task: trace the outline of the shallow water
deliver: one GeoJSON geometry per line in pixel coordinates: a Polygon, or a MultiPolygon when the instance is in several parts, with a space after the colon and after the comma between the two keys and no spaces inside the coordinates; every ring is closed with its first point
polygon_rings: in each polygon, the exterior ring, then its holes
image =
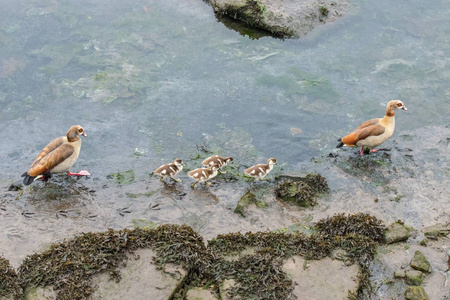
{"type": "Polygon", "coordinates": [[[2,133],[0,171],[1,253],[16,267],[26,255],[40,250],[48,244],[84,231],[131,227],[140,219],[157,223],[186,223],[208,238],[231,231],[270,230],[308,222],[338,212],[364,212],[373,214],[387,222],[399,219],[416,228],[449,220],[448,113],[450,109],[449,97],[450,11],[447,1],[435,1],[432,6],[420,1],[353,1],[346,16],[332,23],[321,26],[300,40],[280,40],[265,36],[255,41],[232,30],[216,20],[211,7],[199,0],[130,2],[118,1],[3,1],[0,16],[0,126],[2,133]],[[19,193],[8,189],[29,166],[39,152],[52,138],[62,135],[74,124],[81,124],[87,132],[79,158],[72,171],[88,169],[93,176],[77,180],[60,175],[45,185],[39,182],[19,193]],[[327,179],[332,191],[315,209],[303,210],[284,205],[274,198],[271,190],[275,183],[252,184],[240,176],[246,167],[266,160],[275,156],[279,163],[269,178],[286,171],[319,172],[327,179]],[[362,159],[351,149],[335,151],[336,140],[366,119],[383,116],[389,99],[402,99],[409,110],[398,112],[396,132],[386,146],[394,149],[386,155],[381,153],[362,159]],[[228,174],[219,176],[213,186],[193,189],[185,172],[179,176],[184,183],[164,185],[149,173],[162,164],[179,157],[186,163],[186,171],[198,167],[202,159],[212,153],[234,157],[234,164],[228,167],[228,174]],[[239,199],[249,188],[269,205],[266,209],[250,207],[245,218],[232,213],[239,199]],[[119,172],[125,176],[125,182],[116,178],[119,172]],[[327,157],[330,152],[340,154],[337,158],[327,157]]]}

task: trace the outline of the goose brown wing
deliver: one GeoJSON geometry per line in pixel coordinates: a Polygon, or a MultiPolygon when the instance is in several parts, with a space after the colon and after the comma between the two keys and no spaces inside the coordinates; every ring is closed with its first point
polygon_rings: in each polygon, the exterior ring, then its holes
{"type": "Polygon", "coordinates": [[[43,149],[39,154],[31,166],[30,169],[34,167],[42,158],[46,156],[51,152],[62,145],[64,141],[64,137],[58,137],[60,138],[56,138],[43,148],[43,149]]]}
{"type": "Polygon", "coordinates": [[[381,119],[377,118],[373,119],[366,121],[361,124],[354,130],[349,134],[351,134],[361,129],[366,128],[370,126],[375,125],[379,123],[381,119]]]}
{"type": "MultiPolygon", "coordinates": [[[[63,144],[53,150],[46,155],[35,161],[31,167],[27,172],[31,176],[37,176],[48,171],[52,169],[61,163],[68,158],[73,154],[75,150],[72,146],[67,144],[63,144]]],[[[54,142],[52,141],[46,148],[54,142]]],[[[44,148],[43,152],[46,149],[44,148]]]]}
{"type": "Polygon", "coordinates": [[[365,126],[367,127],[362,127],[359,129],[354,130],[353,132],[346,136],[341,139],[344,144],[347,145],[356,145],[357,141],[363,140],[370,136],[377,136],[383,134],[385,131],[385,127],[379,124],[374,124],[376,125],[365,126]]]}

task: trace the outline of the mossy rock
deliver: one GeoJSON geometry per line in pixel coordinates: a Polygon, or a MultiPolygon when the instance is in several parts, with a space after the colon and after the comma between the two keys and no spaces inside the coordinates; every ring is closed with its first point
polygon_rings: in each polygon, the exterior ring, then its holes
{"type": "Polygon", "coordinates": [[[405,276],[405,271],[400,269],[399,269],[395,271],[394,274],[394,278],[405,278],[406,274],[405,276]]]}
{"type": "Polygon", "coordinates": [[[252,204],[255,204],[257,207],[262,208],[266,208],[267,204],[266,203],[262,201],[258,201],[256,195],[252,193],[248,190],[240,199],[234,211],[234,213],[238,214],[244,217],[246,216],[245,212],[246,208],[252,204]]]}
{"type": "Polygon", "coordinates": [[[409,238],[410,234],[409,230],[401,223],[397,221],[397,222],[391,224],[385,233],[385,240],[387,244],[389,244],[406,240],[409,238]]]}
{"type": "Polygon", "coordinates": [[[407,285],[418,286],[422,283],[423,279],[423,274],[421,271],[415,270],[409,270],[405,272],[406,280],[407,285]]]}
{"type": "Polygon", "coordinates": [[[450,232],[450,224],[447,225],[443,224],[435,224],[437,225],[430,226],[423,229],[422,231],[425,235],[427,238],[436,240],[440,237],[444,237],[448,235],[450,232]]]}
{"type": "Polygon", "coordinates": [[[415,269],[420,271],[430,273],[432,268],[430,263],[423,253],[418,250],[417,250],[411,263],[410,264],[411,267],[415,269]]]}
{"type": "Polygon", "coordinates": [[[408,300],[429,300],[429,298],[425,291],[423,287],[417,286],[411,286],[407,288],[405,292],[405,298],[408,300]]]}

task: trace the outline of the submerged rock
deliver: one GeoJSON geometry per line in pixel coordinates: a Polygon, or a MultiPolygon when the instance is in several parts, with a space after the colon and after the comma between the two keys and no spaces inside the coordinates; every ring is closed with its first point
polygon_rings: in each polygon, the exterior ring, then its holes
{"type": "Polygon", "coordinates": [[[408,300],[429,300],[429,298],[423,287],[417,286],[411,286],[407,288],[405,292],[405,298],[408,300]]]}
{"type": "Polygon", "coordinates": [[[417,270],[425,272],[431,272],[431,265],[430,263],[424,255],[418,250],[417,250],[411,263],[410,264],[411,267],[417,270]]]}
{"type": "Polygon", "coordinates": [[[346,10],[348,6],[348,1],[344,0],[333,1],[329,0],[284,0],[280,1],[260,0],[205,0],[213,7],[216,15],[221,16],[225,15],[248,24],[252,26],[266,30],[276,36],[283,38],[288,37],[297,38],[303,36],[313,29],[317,25],[333,21],[342,15],[346,10]]]}
{"type": "Polygon", "coordinates": [[[245,211],[247,207],[253,204],[261,208],[265,208],[266,207],[266,203],[261,201],[258,201],[256,195],[252,193],[248,190],[240,199],[236,207],[235,208],[234,213],[237,214],[242,215],[240,216],[245,217],[246,215],[245,211]]]}

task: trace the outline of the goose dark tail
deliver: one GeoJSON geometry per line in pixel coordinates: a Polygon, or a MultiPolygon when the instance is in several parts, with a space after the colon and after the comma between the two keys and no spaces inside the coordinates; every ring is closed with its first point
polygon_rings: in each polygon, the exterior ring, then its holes
{"type": "Polygon", "coordinates": [[[28,175],[28,173],[26,172],[22,174],[21,177],[24,177],[23,182],[24,185],[27,186],[34,182],[35,177],[28,175]]]}
{"type": "Polygon", "coordinates": [[[344,144],[341,139],[338,139],[339,144],[335,147],[338,148],[340,148],[344,146],[344,144]]]}

